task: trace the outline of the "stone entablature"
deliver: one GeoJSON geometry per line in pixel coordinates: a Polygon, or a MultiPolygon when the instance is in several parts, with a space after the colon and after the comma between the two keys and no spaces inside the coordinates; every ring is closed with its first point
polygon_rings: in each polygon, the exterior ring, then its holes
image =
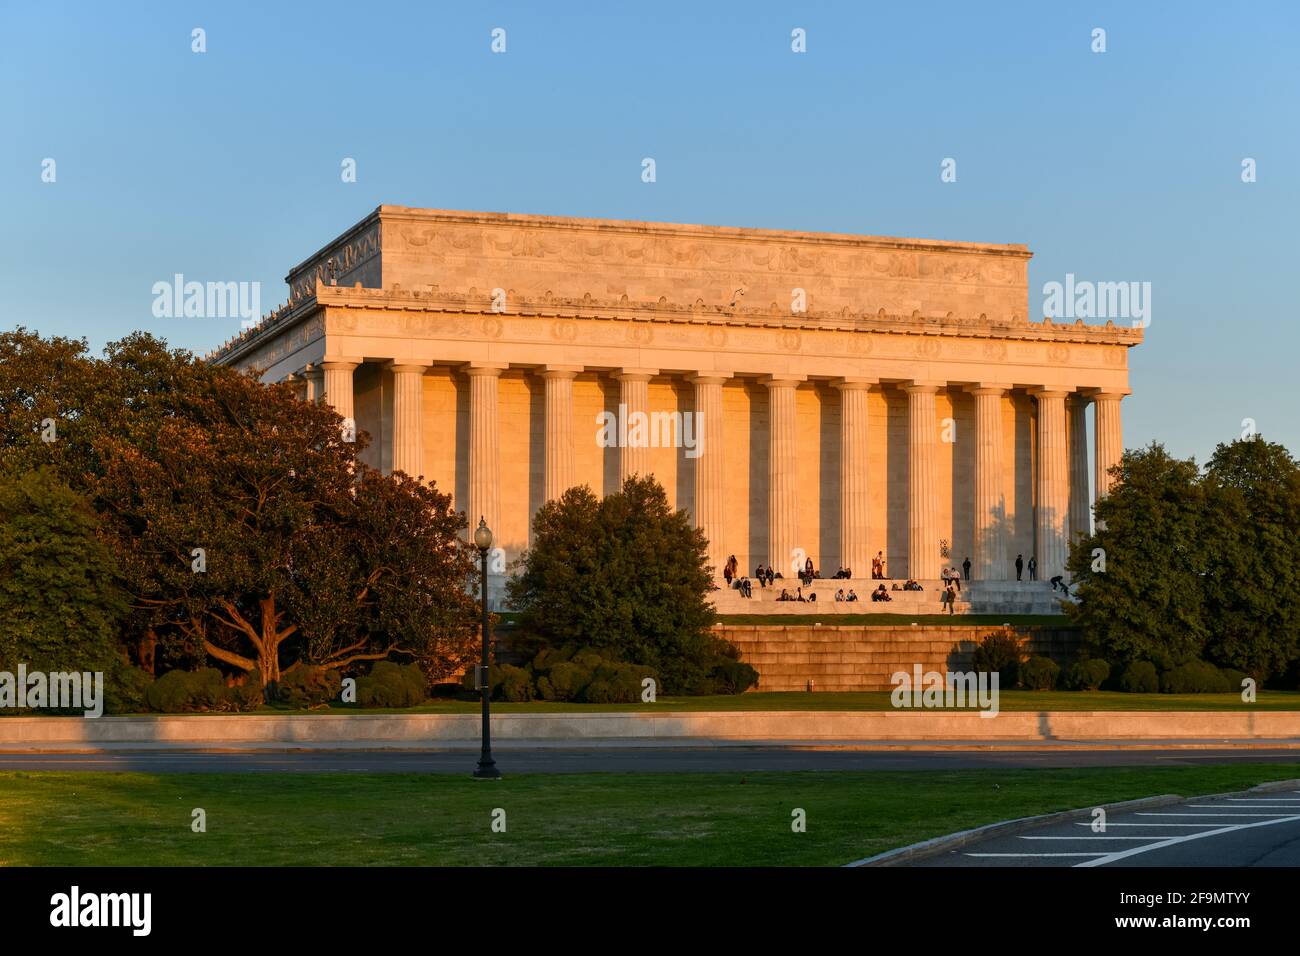
{"type": "MultiPolygon", "coordinates": [[[[1114,370],[1126,376],[1128,348],[1143,341],[1141,328],[1021,321],[991,321],[983,317],[899,315],[840,312],[791,315],[769,309],[705,307],[660,301],[651,304],[550,297],[531,299],[506,297],[499,311],[488,294],[316,285],[311,294],[276,311],[260,326],[236,339],[208,357],[269,370],[323,335],[326,320],[332,337],[355,334],[366,323],[371,334],[443,340],[477,339],[485,344],[554,345],[567,349],[591,346],[748,353],[762,357],[764,375],[776,352],[801,360],[824,356],[840,362],[862,359],[878,370],[880,362],[1004,363],[1037,369],[1114,370]]],[[[329,350],[338,355],[366,354],[342,346],[329,350]]],[[[845,373],[838,367],[810,374],[834,377],[845,373]]],[[[744,373],[734,362],[723,361],[717,368],[744,373]]],[[[1046,384],[1035,370],[1025,384],[1046,384]]],[[[412,343],[410,358],[420,358],[421,346],[412,343]]],[[[907,367],[897,375],[899,380],[915,377],[907,367]]],[[[679,367],[700,368],[698,357],[679,367]]],[[[1085,386],[1105,386],[1093,376],[1085,386]]]]}

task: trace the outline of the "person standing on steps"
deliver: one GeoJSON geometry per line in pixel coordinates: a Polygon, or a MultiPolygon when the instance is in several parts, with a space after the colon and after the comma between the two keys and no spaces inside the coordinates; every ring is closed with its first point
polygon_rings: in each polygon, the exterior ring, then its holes
{"type": "Polygon", "coordinates": [[[969,582],[970,580],[971,562],[969,557],[966,557],[962,565],[963,578],[969,582]]]}
{"type": "Polygon", "coordinates": [[[1029,577],[1030,581],[1036,581],[1037,579],[1036,575],[1037,567],[1036,557],[1031,555],[1028,564],[1029,577]]]}
{"type": "Polygon", "coordinates": [[[1015,560],[1016,581],[1021,581],[1023,568],[1024,567],[1022,554],[1018,554],[1015,560]]]}

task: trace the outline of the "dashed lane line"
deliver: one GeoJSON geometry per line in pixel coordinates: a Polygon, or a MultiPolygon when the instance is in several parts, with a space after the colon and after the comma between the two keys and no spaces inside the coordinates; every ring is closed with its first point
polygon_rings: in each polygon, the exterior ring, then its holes
{"type": "Polygon", "coordinates": [[[1277,813],[1249,813],[1227,812],[1192,813],[1188,812],[1140,812],[1135,814],[1141,816],[1199,817],[1234,818],[1245,818],[1276,817],[1277,813]]]}
{"type": "Polygon", "coordinates": [[[1086,842],[1102,840],[1154,841],[1159,838],[1154,835],[1148,836],[1132,836],[1096,834],[1087,836],[1023,835],[1018,838],[1028,840],[1082,841],[1086,842]]]}
{"type": "Polygon", "coordinates": [[[962,856],[973,856],[1007,858],[1015,858],[1015,860],[1026,860],[1026,858],[1061,857],[1066,856],[1074,857],[1085,856],[1110,856],[1109,853],[966,853],[962,856]]]}

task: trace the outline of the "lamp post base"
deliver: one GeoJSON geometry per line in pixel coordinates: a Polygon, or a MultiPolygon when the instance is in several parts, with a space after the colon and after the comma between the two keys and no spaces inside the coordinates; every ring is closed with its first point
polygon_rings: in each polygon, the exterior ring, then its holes
{"type": "Polygon", "coordinates": [[[492,759],[488,758],[485,762],[481,759],[472,775],[476,779],[500,779],[502,775],[492,759]]]}

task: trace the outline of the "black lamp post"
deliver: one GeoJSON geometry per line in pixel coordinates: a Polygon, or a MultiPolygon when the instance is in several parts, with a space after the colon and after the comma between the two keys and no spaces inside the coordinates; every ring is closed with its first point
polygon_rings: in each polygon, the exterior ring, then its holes
{"type": "Polygon", "coordinates": [[[482,662],[480,672],[481,698],[481,756],[473,776],[479,779],[499,779],[501,775],[491,754],[489,699],[491,689],[489,676],[490,661],[489,657],[490,633],[487,568],[488,553],[493,543],[493,535],[482,516],[479,525],[474,533],[473,540],[480,552],[481,574],[481,608],[482,662]]]}

